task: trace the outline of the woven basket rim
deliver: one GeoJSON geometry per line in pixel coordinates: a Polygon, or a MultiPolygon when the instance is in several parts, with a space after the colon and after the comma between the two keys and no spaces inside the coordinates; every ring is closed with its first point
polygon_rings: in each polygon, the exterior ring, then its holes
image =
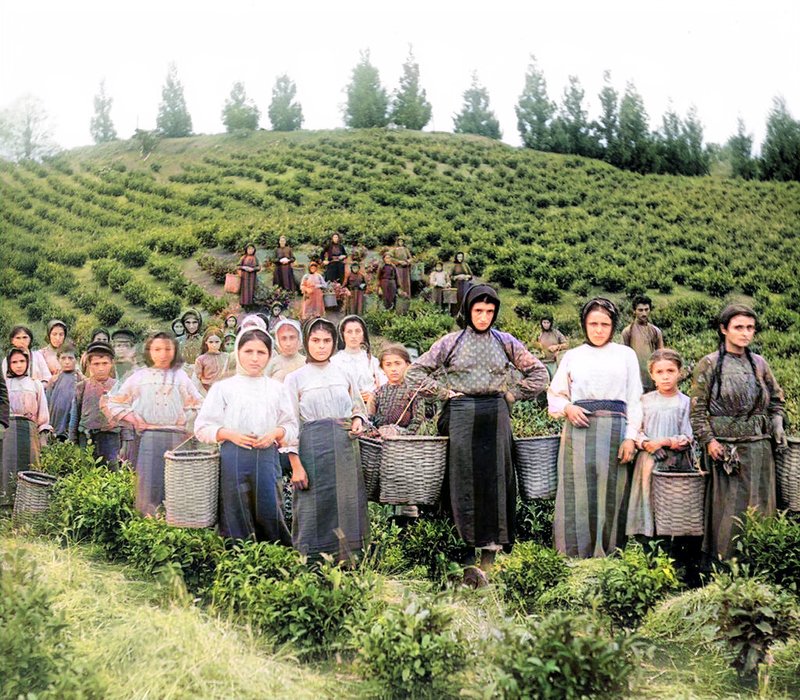
{"type": "Polygon", "coordinates": [[[514,441],[530,440],[534,440],[551,439],[556,438],[560,439],[560,434],[555,433],[547,435],[539,436],[529,436],[521,437],[513,436],[514,441]]]}
{"type": "Polygon", "coordinates": [[[24,471],[17,472],[17,479],[25,481],[36,485],[49,486],[55,483],[58,479],[58,477],[43,472],[32,470],[26,470],[24,471]]]}
{"type": "Polygon", "coordinates": [[[800,436],[787,436],[786,438],[789,443],[798,444],[800,444],[800,436]]]}
{"type": "Polygon", "coordinates": [[[682,478],[693,477],[706,477],[709,473],[706,471],[680,472],[669,472],[654,470],[653,473],[654,476],[674,478],[679,477],[677,478],[684,477],[682,478]]]}
{"type": "Polygon", "coordinates": [[[409,442],[416,441],[446,441],[450,438],[446,436],[430,436],[408,435],[400,435],[396,436],[390,436],[383,439],[389,441],[405,441],[409,442]]]}

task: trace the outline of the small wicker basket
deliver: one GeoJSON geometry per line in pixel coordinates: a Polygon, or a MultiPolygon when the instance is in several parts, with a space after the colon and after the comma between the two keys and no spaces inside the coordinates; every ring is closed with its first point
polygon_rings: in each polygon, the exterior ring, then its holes
{"type": "Polygon", "coordinates": [[[50,495],[53,486],[57,480],[57,477],[37,471],[22,471],[17,473],[16,493],[13,510],[13,519],[16,524],[29,524],[46,511],[49,505],[50,495]]]}
{"type": "Polygon", "coordinates": [[[525,502],[540,499],[551,499],[555,497],[557,486],[557,465],[560,441],[559,435],[536,437],[514,438],[514,461],[521,500],[525,502]]]}
{"type": "Polygon", "coordinates": [[[378,502],[380,497],[380,473],[382,453],[382,440],[368,437],[359,437],[359,443],[362,469],[368,501],[378,502]]]}
{"type": "Polygon", "coordinates": [[[383,439],[380,473],[380,502],[398,505],[408,504],[423,505],[431,505],[437,503],[439,499],[446,466],[448,437],[432,436],[396,436],[383,439]]]}
{"type": "Polygon", "coordinates": [[[672,536],[702,536],[704,532],[704,507],[707,472],[661,472],[657,470],[653,472],[653,505],[656,534],[672,536]]]}
{"type": "Polygon", "coordinates": [[[202,443],[192,436],[173,450],[165,452],[165,495],[166,521],[171,525],[190,528],[209,528],[216,525],[219,488],[219,446],[202,443]]]}
{"type": "Polygon", "coordinates": [[[334,308],[338,307],[338,301],[335,293],[331,292],[324,292],[323,295],[323,300],[325,308],[334,308]]]}
{"type": "Polygon", "coordinates": [[[800,437],[788,437],[789,447],[776,453],[776,472],[782,506],[792,511],[800,511],[800,437]]]}

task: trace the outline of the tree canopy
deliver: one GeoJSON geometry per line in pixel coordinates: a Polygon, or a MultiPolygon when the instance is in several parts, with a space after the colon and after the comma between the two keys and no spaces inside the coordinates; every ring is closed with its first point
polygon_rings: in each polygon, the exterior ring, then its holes
{"type": "Polygon", "coordinates": [[[274,131],[292,131],[300,129],[304,120],[301,105],[295,101],[296,85],[287,74],[278,76],[272,90],[272,99],[268,111],[268,116],[274,131]]]}
{"type": "Polygon", "coordinates": [[[95,143],[104,143],[116,140],[117,136],[110,114],[113,99],[105,93],[105,81],[101,81],[98,94],[94,97],[94,115],[90,121],[90,132],[95,143]]]}
{"type": "Polygon", "coordinates": [[[0,155],[4,158],[15,161],[32,160],[40,160],[54,154],[60,149],[53,139],[51,121],[40,98],[26,93],[0,114],[0,155]]]}
{"type": "Polygon", "coordinates": [[[239,131],[253,131],[257,129],[260,116],[260,111],[253,101],[248,100],[243,82],[236,82],[233,86],[230,95],[226,101],[222,111],[222,120],[228,133],[239,131]]]}
{"type": "Polygon", "coordinates": [[[165,84],[162,90],[162,100],[160,104],[157,120],[157,129],[164,137],[182,137],[189,136],[192,132],[192,120],[187,108],[184,95],[183,87],[177,76],[177,66],[172,62],[169,67],[165,84]]]}
{"type": "Polygon", "coordinates": [[[399,126],[414,130],[421,130],[427,125],[431,118],[432,112],[431,104],[427,100],[426,91],[420,87],[419,80],[420,75],[419,66],[415,60],[411,48],[409,54],[403,66],[403,73],[400,79],[400,85],[394,96],[391,112],[391,122],[399,126]]]}
{"type": "Polygon", "coordinates": [[[461,112],[454,117],[454,129],[455,133],[476,134],[499,140],[502,135],[498,121],[490,107],[488,90],[479,83],[477,74],[473,73],[471,85],[463,94],[463,104],[461,112]]]}
{"type": "Polygon", "coordinates": [[[345,125],[352,128],[366,128],[385,127],[388,122],[388,94],[381,84],[378,69],[370,63],[370,53],[367,49],[361,53],[361,59],[352,72],[352,79],[347,88],[347,100],[345,108],[345,125]]]}

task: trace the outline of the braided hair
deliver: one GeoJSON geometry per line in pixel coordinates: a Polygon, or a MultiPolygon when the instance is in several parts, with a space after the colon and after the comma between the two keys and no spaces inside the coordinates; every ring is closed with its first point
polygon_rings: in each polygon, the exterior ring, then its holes
{"type": "MultiPolygon", "coordinates": [[[[752,319],[757,323],[757,316],[751,308],[742,304],[729,304],[721,311],[718,321],[717,331],[719,340],[718,355],[718,360],[709,385],[709,396],[713,396],[715,385],[716,387],[716,397],[719,401],[721,394],[723,367],[725,358],[727,354],[725,336],[722,332],[723,328],[727,329],[732,319],[737,316],[744,316],[752,319]]],[[[753,410],[763,402],[766,398],[767,391],[758,373],[753,355],[748,346],[743,350],[755,378],[758,389],[758,397],[753,410]]],[[[748,418],[753,414],[751,410],[748,418]]]]}

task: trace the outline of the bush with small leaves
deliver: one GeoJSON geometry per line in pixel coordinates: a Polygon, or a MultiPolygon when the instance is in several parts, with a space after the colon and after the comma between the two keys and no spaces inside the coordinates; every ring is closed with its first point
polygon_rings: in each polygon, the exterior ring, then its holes
{"type": "Polygon", "coordinates": [[[756,575],[768,582],[785,587],[800,597],[800,520],[786,512],[780,512],[767,517],[754,509],[749,509],[741,519],[741,529],[734,539],[734,546],[737,558],[742,566],[746,566],[756,575]]]}
{"type": "Polygon", "coordinates": [[[568,569],[565,557],[550,547],[530,541],[517,543],[509,554],[498,558],[492,579],[502,587],[505,599],[517,610],[528,613],[536,609],[539,596],[568,576],[568,569]]]}

